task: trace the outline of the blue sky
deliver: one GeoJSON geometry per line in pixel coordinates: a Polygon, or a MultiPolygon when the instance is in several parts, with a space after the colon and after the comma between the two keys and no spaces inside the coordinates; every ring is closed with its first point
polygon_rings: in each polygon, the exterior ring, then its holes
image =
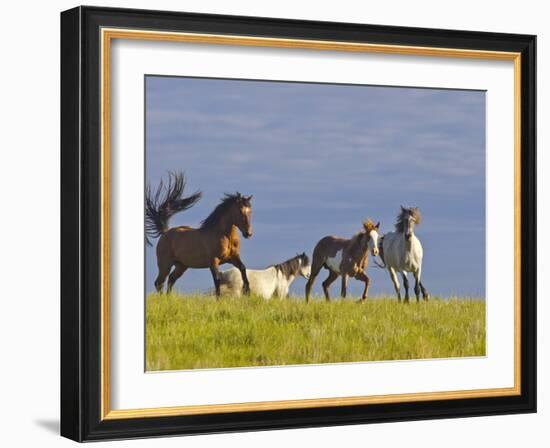
{"type": "MultiPolygon", "coordinates": [[[[485,296],[485,92],[392,87],[207,79],[148,76],[146,80],[146,181],[155,187],[168,170],[182,170],[187,174],[189,192],[202,189],[203,199],[191,209],[175,216],[170,224],[197,226],[218,203],[223,193],[237,191],[253,195],[253,238],[241,242],[241,257],[248,268],[262,268],[305,251],[310,255],[316,242],[325,235],[351,236],[361,228],[361,221],[367,217],[380,221],[382,232],[392,231],[399,205],[419,206],[424,222],[415,230],[424,248],[423,282],[432,294],[447,296],[456,295],[485,296]]],[[[189,270],[176,284],[176,289],[183,292],[207,290],[213,286],[209,270],[189,270]]],[[[370,264],[368,271],[371,281],[370,294],[394,293],[388,273],[370,264]]],[[[155,249],[146,248],[146,289],[151,292],[157,272],[155,249]]],[[[290,293],[303,295],[305,280],[297,279],[290,293]]],[[[313,291],[319,295],[327,271],[321,271],[313,291]]],[[[350,290],[355,296],[361,292],[361,284],[351,279],[350,290]]],[[[332,293],[336,298],[340,289],[335,282],[332,293]]]]}

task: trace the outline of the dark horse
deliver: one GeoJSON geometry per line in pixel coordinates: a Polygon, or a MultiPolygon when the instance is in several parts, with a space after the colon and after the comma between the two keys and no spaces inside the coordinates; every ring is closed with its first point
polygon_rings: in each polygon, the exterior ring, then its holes
{"type": "Polygon", "coordinates": [[[246,239],[252,237],[251,212],[251,196],[244,196],[239,193],[225,194],[220,203],[197,229],[188,226],[168,227],[169,219],[175,214],[191,207],[203,196],[200,191],[186,197],[182,195],[187,181],[182,173],[169,173],[168,185],[161,181],[154,195],[147,187],[145,208],[146,220],[146,233],[148,237],[160,238],[156,247],[158,271],[155,286],[158,292],[162,292],[165,280],[169,274],[167,291],[170,292],[177,279],[183,275],[188,268],[210,268],[216,289],[216,296],[220,296],[220,280],[219,265],[226,263],[230,263],[240,270],[243,282],[243,293],[249,294],[249,284],[245,267],[240,258],[240,240],[237,228],[246,239]]]}
{"type": "Polygon", "coordinates": [[[312,260],[311,274],[306,285],[306,302],[308,302],[314,280],[323,266],[329,271],[329,275],[322,285],[326,300],[330,301],[329,290],[330,285],[341,275],[342,279],[341,297],[346,298],[348,276],[364,282],[364,290],[360,302],[364,302],[367,297],[370,280],[365,271],[368,265],[368,251],[371,250],[373,256],[378,256],[378,231],[380,223],[375,224],[369,219],[363,223],[363,230],[354,235],[350,240],[333,236],[328,236],[321,239],[314,248],[312,260]]]}

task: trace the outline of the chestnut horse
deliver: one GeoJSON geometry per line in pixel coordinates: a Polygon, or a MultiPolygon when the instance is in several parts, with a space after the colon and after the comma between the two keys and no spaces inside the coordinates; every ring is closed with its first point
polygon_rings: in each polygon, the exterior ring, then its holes
{"type": "Polygon", "coordinates": [[[378,256],[378,231],[380,223],[375,224],[369,219],[363,223],[363,230],[359,232],[350,239],[346,239],[333,236],[327,236],[321,239],[314,248],[312,260],[311,274],[306,285],[306,302],[309,302],[310,293],[315,279],[323,266],[329,271],[329,276],[322,284],[326,300],[330,302],[329,289],[330,285],[340,276],[342,276],[341,297],[346,298],[348,276],[364,282],[364,290],[360,302],[364,302],[367,297],[370,280],[365,271],[368,265],[368,251],[371,250],[373,256],[378,256]]]}
{"type": "Polygon", "coordinates": [[[158,292],[162,292],[166,278],[169,274],[167,291],[170,292],[177,279],[183,275],[188,268],[210,268],[215,285],[216,297],[220,297],[220,280],[219,265],[226,263],[234,265],[241,273],[244,293],[249,294],[249,285],[245,266],[240,258],[240,240],[237,228],[246,239],[252,237],[251,212],[251,196],[244,196],[239,193],[225,194],[220,203],[214,210],[201,224],[200,228],[181,226],[169,228],[168,223],[171,216],[193,206],[201,197],[201,191],[184,198],[183,193],[186,182],[182,173],[170,173],[167,186],[161,181],[154,195],[149,188],[146,189],[146,234],[153,238],[160,237],[156,248],[158,271],[155,286],[158,292]]]}

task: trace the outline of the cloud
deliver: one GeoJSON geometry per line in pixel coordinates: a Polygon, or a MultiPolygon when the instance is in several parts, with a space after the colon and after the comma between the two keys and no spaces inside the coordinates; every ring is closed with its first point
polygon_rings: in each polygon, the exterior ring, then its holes
{"type": "MultiPolygon", "coordinates": [[[[484,113],[482,92],[462,92],[421,89],[387,89],[375,87],[327,86],[303,84],[202,80],[186,80],[196,87],[170,88],[182,80],[171,78],[157,78],[157,83],[168,85],[162,90],[158,85],[148,102],[148,144],[170,157],[186,151],[188,157],[209,155],[221,165],[251,171],[259,169],[261,164],[268,164],[275,169],[301,170],[303,176],[310,169],[315,170],[321,159],[330,158],[332,169],[349,171],[348,181],[357,187],[366,174],[375,181],[378,173],[406,173],[407,169],[421,176],[436,170],[445,176],[460,177],[482,175],[485,162],[478,157],[484,145],[484,113]],[[475,96],[477,101],[463,99],[475,96]],[[189,108],[185,104],[200,105],[189,108]]],[[[405,176],[404,182],[412,176],[405,176]]]]}

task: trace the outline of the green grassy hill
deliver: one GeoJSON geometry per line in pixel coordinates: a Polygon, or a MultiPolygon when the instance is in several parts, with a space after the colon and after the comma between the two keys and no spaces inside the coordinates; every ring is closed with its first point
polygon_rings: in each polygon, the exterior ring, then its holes
{"type": "Polygon", "coordinates": [[[352,300],[334,300],[330,303],[320,300],[314,300],[306,305],[305,301],[294,299],[265,301],[255,297],[235,299],[225,297],[218,301],[213,297],[201,295],[164,295],[152,294],[147,297],[146,310],[146,367],[148,371],[208,368],[392,360],[477,356],[485,356],[485,301],[467,298],[435,299],[417,304],[414,299],[409,305],[399,304],[395,298],[374,298],[361,305],[352,300]]]}

